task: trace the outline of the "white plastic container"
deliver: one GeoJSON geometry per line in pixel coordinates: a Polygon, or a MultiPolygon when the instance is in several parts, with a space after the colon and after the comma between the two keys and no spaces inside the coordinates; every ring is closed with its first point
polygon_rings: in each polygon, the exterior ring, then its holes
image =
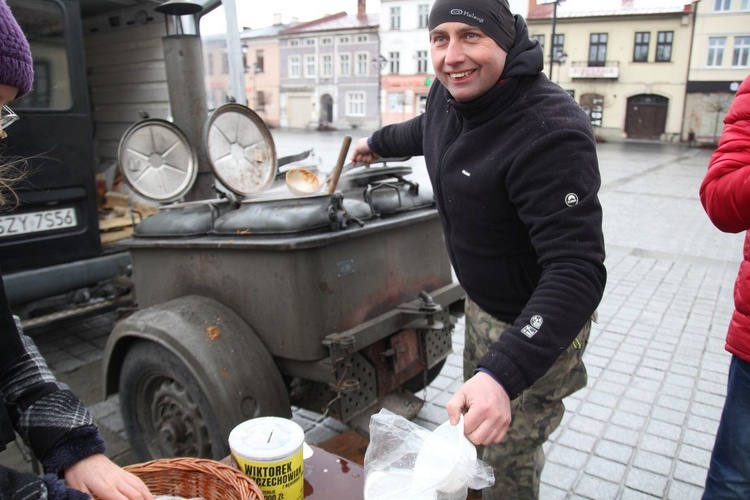
{"type": "Polygon", "coordinates": [[[228,438],[231,453],[243,472],[254,480],[262,490],[266,499],[300,500],[304,499],[304,469],[303,454],[304,432],[300,426],[291,420],[277,417],[261,417],[246,421],[234,428],[228,438]]]}

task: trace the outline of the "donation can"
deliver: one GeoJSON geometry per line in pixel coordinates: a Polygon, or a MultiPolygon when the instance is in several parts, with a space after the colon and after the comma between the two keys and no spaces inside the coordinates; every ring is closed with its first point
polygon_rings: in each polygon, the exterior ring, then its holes
{"type": "Polygon", "coordinates": [[[232,430],[228,439],[232,455],[243,472],[254,480],[262,490],[266,500],[302,500],[304,496],[304,470],[303,453],[304,431],[299,425],[288,419],[277,417],[259,417],[241,423],[232,430]]]}

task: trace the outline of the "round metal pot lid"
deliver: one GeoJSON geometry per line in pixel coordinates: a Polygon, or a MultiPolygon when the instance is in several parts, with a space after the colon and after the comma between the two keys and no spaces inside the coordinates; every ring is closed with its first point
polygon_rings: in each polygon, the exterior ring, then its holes
{"type": "Polygon", "coordinates": [[[356,186],[366,186],[367,184],[392,177],[401,177],[412,174],[413,170],[410,166],[397,166],[375,167],[357,167],[342,174],[340,182],[344,182],[356,186]]]}
{"type": "Polygon", "coordinates": [[[187,137],[176,125],[161,119],[146,119],[133,124],[125,133],[120,142],[118,153],[119,165],[125,181],[140,196],[158,202],[167,202],[177,200],[186,194],[194,184],[198,169],[197,156],[187,137]]]}
{"type": "Polygon", "coordinates": [[[204,136],[208,159],[218,179],[229,189],[236,194],[244,196],[260,193],[271,185],[275,177],[277,169],[277,159],[275,146],[270,131],[260,117],[246,106],[232,103],[220,106],[212,113],[205,125],[204,136]]]}

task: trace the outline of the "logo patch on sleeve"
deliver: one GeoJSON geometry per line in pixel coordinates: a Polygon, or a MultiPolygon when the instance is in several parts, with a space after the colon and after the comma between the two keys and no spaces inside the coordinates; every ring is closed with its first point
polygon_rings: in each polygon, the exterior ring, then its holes
{"type": "Polygon", "coordinates": [[[574,193],[568,193],[565,197],[565,204],[570,207],[577,205],[579,200],[577,195],[574,193]]]}
{"type": "Polygon", "coordinates": [[[532,326],[537,329],[541,327],[543,323],[543,318],[539,315],[535,315],[531,317],[530,322],[531,326],[532,326]]]}
{"type": "Polygon", "coordinates": [[[529,338],[532,338],[538,331],[537,329],[529,325],[525,325],[521,330],[521,332],[529,338]]]}

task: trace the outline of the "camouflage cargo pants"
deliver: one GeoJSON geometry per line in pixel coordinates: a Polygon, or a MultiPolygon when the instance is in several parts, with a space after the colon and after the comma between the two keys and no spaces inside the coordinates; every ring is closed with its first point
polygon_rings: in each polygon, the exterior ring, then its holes
{"type": "MultiPolygon", "coordinates": [[[[582,358],[591,328],[589,320],[570,347],[563,352],[549,371],[511,403],[512,420],[508,433],[501,444],[488,446],[480,451],[483,461],[493,468],[495,475],[495,485],[482,491],[483,499],[502,500],[520,499],[525,500],[538,498],[541,472],[545,462],[545,457],[542,445],[559,425],[564,415],[563,398],[584,387],[588,380],[582,358]]],[[[464,380],[470,378],[478,360],[510,325],[498,320],[482,310],[467,297],[464,360],[464,380]]]]}

